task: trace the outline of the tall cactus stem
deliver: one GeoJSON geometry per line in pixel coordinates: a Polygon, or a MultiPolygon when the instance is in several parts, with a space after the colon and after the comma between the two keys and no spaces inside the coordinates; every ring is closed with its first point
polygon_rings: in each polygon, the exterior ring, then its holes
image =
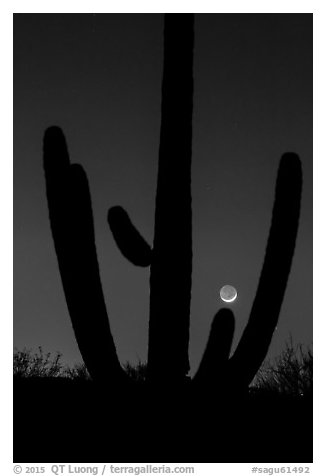
{"type": "Polygon", "coordinates": [[[243,385],[249,385],[262,363],[267,353],[275,328],[277,324],[282,303],[287,284],[294,252],[299,222],[300,206],[302,186],[302,174],[300,158],[295,153],[287,153],[282,156],[278,172],[270,232],[267,244],[264,262],[256,295],[248,322],[241,339],[234,354],[230,360],[228,368],[229,373],[233,380],[243,385]]]}
{"type": "Polygon", "coordinates": [[[46,130],[44,138],[44,165],[50,221],[62,281],[68,307],[77,341],[82,357],[93,379],[97,381],[102,381],[106,378],[110,378],[116,381],[125,381],[126,377],[119,364],[108,320],[101,284],[96,252],[91,202],[87,178],[85,173],[81,166],[76,164],[70,165],[69,157],[65,139],[61,130],[57,127],[51,127],[46,130]]]}
{"type": "Polygon", "coordinates": [[[188,349],[189,337],[192,258],[191,177],[193,82],[194,14],[167,14],[165,18],[164,41],[164,57],[161,114],[161,125],[155,219],[154,241],[150,274],[150,311],[149,330],[148,371],[150,379],[173,380],[182,380],[189,371],[188,349]]]}

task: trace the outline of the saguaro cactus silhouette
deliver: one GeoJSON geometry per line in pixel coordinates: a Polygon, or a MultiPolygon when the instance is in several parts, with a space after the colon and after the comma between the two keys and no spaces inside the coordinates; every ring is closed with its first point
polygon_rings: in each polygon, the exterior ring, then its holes
{"type": "Polygon", "coordinates": [[[70,163],[65,139],[61,130],[56,127],[51,127],[46,132],[44,138],[44,165],[49,212],[51,227],[66,299],[78,345],[87,368],[94,379],[101,380],[107,375],[119,381],[125,377],[118,361],[106,311],[105,303],[100,281],[99,270],[96,253],[91,201],[86,174],[80,165],[70,163]]]}
{"type": "MultiPolygon", "coordinates": [[[[153,246],[148,245],[131,222],[127,212],[118,206],[109,209],[108,220],[115,240],[124,256],[137,266],[150,266],[150,302],[148,368],[149,380],[182,382],[189,371],[188,345],[189,337],[192,261],[191,166],[193,79],[194,14],[166,14],[165,18],[164,39],[164,63],[162,89],[162,110],[154,237],[153,246]]],[[[108,375],[120,382],[126,381],[126,377],[119,364],[107,317],[99,275],[90,196],[86,175],[80,165],[70,164],[65,140],[61,129],[53,126],[46,131],[44,139],[44,166],[51,227],[67,302],[80,351],[92,377],[97,380],[105,380],[108,375]]],[[[248,323],[234,355],[229,358],[234,329],[234,316],[230,309],[222,309],[215,316],[204,357],[193,381],[201,384],[214,384],[214,375],[244,387],[248,385],[259,368],[267,352],[278,318],[291,266],[298,226],[302,180],[300,160],[295,153],[283,154],[278,172],[272,221],[262,273],[248,323]]]]}
{"type": "Polygon", "coordinates": [[[109,211],[108,220],[117,243],[123,254],[136,264],[136,247],[139,248],[138,261],[150,266],[150,309],[148,363],[148,372],[151,379],[159,378],[180,379],[188,373],[189,369],[188,351],[191,287],[192,254],[191,211],[191,159],[192,137],[194,18],[192,14],[166,14],[165,19],[163,79],[162,88],[162,109],[155,219],[154,241],[152,250],[142,239],[142,245],[138,239],[139,235],[132,224],[127,227],[127,213],[119,207],[115,207],[109,211]],[[121,222],[126,224],[122,231],[121,222]]]}

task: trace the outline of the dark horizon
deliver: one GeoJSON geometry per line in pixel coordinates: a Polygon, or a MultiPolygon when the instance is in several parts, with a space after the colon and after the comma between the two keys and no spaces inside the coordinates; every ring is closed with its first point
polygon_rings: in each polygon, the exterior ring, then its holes
{"type": "MultiPolygon", "coordinates": [[[[124,206],[143,235],[152,243],[159,141],[163,43],[163,15],[157,14],[14,14],[14,337],[14,343],[18,348],[43,346],[45,350],[62,351],[67,362],[81,360],[73,333],[60,279],[48,217],[42,161],[42,140],[45,128],[54,124],[64,128],[72,161],[82,164],[88,175],[91,191],[99,265],[110,322],[120,361],[146,360],[147,350],[149,299],[148,270],[134,267],[117,250],[106,220],[108,208],[118,204],[124,206]]],[[[270,224],[276,175],[281,154],[290,151],[298,153],[303,165],[303,192],[297,244],[277,330],[273,338],[269,356],[278,354],[290,332],[295,342],[310,344],[312,340],[312,14],[197,14],[195,26],[195,56],[192,177],[193,245],[192,302],[190,325],[190,349],[191,375],[196,370],[204,350],[213,316],[223,306],[217,294],[224,284],[232,284],[238,289],[238,299],[230,306],[236,318],[235,347],[247,321],[258,283],[270,224]]]]}

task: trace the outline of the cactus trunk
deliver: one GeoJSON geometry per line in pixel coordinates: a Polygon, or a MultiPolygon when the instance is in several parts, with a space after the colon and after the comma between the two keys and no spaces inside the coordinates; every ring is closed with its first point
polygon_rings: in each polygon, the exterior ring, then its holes
{"type": "Polygon", "coordinates": [[[149,377],[153,379],[157,378],[182,379],[189,370],[188,350],[190,314],[192,257],[191,168],[192,136],[193,83],[193,62],[194,18],[192,14],[167,14],[165,18],[164,43],[164,65],[162,89],[161,125],[155,219],[154,241],[150,277],[150,310],[148,364],[149,377]]]}

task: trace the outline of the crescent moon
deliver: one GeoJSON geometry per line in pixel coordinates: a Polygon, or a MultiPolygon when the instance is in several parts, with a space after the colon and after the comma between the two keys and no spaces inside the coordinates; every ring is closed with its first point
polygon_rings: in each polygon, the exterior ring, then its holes
{"type": "Polygon", "coordinates": [[[229,285],[224,285],[220,290],[220,298],[225,302],[230,303],[236,300],[237,296],[237,292],[235,288],[234,287],[229,285]]]}

